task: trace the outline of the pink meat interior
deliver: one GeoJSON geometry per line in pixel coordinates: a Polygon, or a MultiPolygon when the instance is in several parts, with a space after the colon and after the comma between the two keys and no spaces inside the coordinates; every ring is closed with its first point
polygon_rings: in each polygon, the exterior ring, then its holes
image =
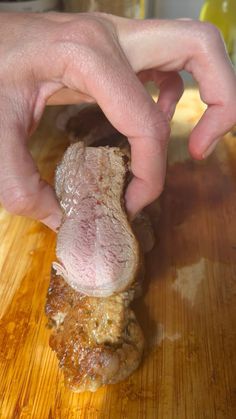
{"type": "Polygon", "coordinates": [[[134,273],[137,262],[136,241],[120,203],[123,190],[125,168],[122,156],[113,149],[103,148],[85,148],[78,143],[70,147],[67,151],[62,162],[57,171],[56,182],[56,191],[65,213],[65,219],[58,234],[57,249],[57,256],[61,265],[55,264],[58,273],[63,275],[69,284],[78,291],[91,295],[109,295],[129,284],[131,278],[134,273]]]}

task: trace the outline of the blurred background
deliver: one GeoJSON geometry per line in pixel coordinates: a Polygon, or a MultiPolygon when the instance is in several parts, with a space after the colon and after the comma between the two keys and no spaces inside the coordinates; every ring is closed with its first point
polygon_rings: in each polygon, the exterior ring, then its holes
{"type": "Polygon", "coordinates": [[[205,0],[153,0],[153,4],[150,7],[149,13],[155,16],[162,18],[177,18],[181,17],[198,18],[200,13],[201,8],[205,0]]]}
{"type": "Polygon", "coordinates": [[[99,8],[104,11],[107,10],[117,14],[121,13],[126,15],[140,17],[149,17],[174,18],[182,16],[198,18],[201,7],[205,0],[136,0],[123,0],[125,1],[118,0],[114,1],[104,0],[64,0],[64,5],[67,10],[84,10],[90,8],[99,8]]]}
{"type": "Polygon", "coordinates": [[[99,9],[102,11],[110,11],[115,14],[121,14],[138,17],[150,17],[171,18],[184,17],[198,18],[200,10],[205,0],[123,0],[125,1],[117,0],[113,1],[105,0],[64,0],[63,3],[66,10],[71,10],[78,11],[92,9],[99,9]]]}

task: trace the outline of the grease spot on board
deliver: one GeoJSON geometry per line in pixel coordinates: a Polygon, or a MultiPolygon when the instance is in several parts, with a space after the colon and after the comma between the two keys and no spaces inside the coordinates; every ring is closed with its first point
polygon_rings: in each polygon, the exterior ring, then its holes
{"type": "Polygon", "coordinates": [[[170,341],[168,342],[173,342],[178,340],[182,337],[180,333],[178,332],[172,333],[174,332],[169,332],[167,331],[162,323],[159,323],[157,326],[156,334],[155,332],[150,338],[149,343],[150,347],[158,346],[165,340],[170,341]]]}
{"type": "Polygon", "coordinates": [[[200,261],[190,266],[184,267],[177,270],[177,278],[173,284],[172,287],[175,291],[179,293],[183,299],[185,299],[193,306],[195,302],[196,297],[200,283],[202,282],[205,276],[206,262],[203,257],[200,261]]]}

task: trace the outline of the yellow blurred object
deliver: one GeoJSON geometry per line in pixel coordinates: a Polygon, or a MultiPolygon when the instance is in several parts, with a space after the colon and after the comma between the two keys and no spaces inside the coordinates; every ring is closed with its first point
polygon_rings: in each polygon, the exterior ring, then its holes
{"type": "Polygon", "coordinates": [[[202,7],[200,14],[200,21],[207,21],[212,23],[219,28],[221,32],[223,37],[230,57],[234,65],[236,65],[236,0],[206,0],[202,7]]]}

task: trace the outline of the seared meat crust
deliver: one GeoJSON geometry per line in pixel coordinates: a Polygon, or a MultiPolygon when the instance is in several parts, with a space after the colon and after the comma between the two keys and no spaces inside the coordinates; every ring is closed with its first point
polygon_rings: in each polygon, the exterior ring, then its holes
{"type": "Polygon", "coordinates": [[[66,385],[74,392],[95,391],[101,386],[118,382],[128,377],[140,365],[143,349],[144,341],[142,332],[134,314],[129,305],[134,295],[134,289],[130,287],[129,291],[110,296],[105,298],[89,297],[74,290],[67,284],[61,276],[56,275],[53,269],[47,297],[46,312],[53,330],[50,340],[50,346],[55,351],[60,362],[60,366],[64,374],[66,385]]]}

